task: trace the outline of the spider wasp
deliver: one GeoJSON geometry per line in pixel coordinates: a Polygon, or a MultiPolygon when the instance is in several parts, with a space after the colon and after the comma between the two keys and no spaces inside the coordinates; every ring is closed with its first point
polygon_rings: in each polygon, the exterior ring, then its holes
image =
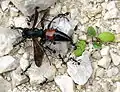
{"type": "MultiPolygon", "coordinates": [[[[42,29],[35,28],[36,22],[37,24],[38,16],[39,14],[37,9],[39,8],[37,6],[35,9],[34,20],[32,28],[28,28],[16,27],[12,27],[12,29],[18,29],[22,30],[22,40],[20,41],[14,45],[13,45],[14,47],[22,42],[23,42],[28,38],[32,38],[34,50],[34,60],[37,67],[40,67],[41,66],[44,54],[46,54],[45,51],[45,47],[44,49],[43,44],[47,41],[52,41],[50,42],[59,41],[71,41],[69,42],[73,43],[72,38],[70,37],[66,34],[62,32],[57,29],[50,28],[51,24],[53,21],[55,19],[59,17],[63,17],[62,16],[64,17],[68,15],[70,13],[68,12],[64,14],[59,14],[52,19],[48,25],[48,26],[45,30],[44,27],[44,23],[43,25],[44,18],[46,15],[45,13],[41,19],[41,23],[42,29]],[[41,39],[39,42],[38,37],[42,38],[41,39]]],[[[60,57],[61,59],[61,56],[60,57]]]]}

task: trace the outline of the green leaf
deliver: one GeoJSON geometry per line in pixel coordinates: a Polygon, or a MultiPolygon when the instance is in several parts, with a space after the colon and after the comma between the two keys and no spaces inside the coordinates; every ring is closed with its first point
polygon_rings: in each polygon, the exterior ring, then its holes
{"type": "Polygon", "coordinates": [[[109,32],[104,32],[100,34],[99,33],[98,38],[103,42],[113,42],[115,39],[115,35],[109,32]]]}
{"type": "Polygon", "coordinates": [[[82,55],[82,54],[84,51],[86,46],[86,42],[83,40],[79,40],[76,44],[77,49],[73,51],[75,52],[72,52],[76,55],[74,56],[78,56],[77,57],[82,55]]]}
{"type": "Polygon", "coordinates": [[[93,44],[94,48],[101,48],[102,47],[102,43],[98,42],[94,42],[93,44]]]}
{"type": "Polygon", "coordinates": [[[88,36],[95,37],[96,36],[96,32],[94,28],[91,26],[89,28],[88,26],[87,32],[88,36]]]}
{"type": "Polygon", "coordinates": [[[79,40],[76,44],[75,43],[76,47],[81,47],[82,48],[86,47],[86,42],[84,40],[79,40]]]}
{"type": "Polygon", "coordinates": [[[81,56],[83,52],[82,52],[81,48],[76,48],[78,49],[74,50],[74,53],[76,57],[77,57],[81,56]]]}

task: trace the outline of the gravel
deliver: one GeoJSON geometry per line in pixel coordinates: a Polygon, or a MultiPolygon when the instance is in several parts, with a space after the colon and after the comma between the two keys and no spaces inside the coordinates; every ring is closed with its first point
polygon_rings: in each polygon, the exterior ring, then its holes
{"type": "MultiPolygon", "coordinates": [[[[28,0],[27,1],[21,0],[1,0],[0,3],[1,4],[0,11],[0,80],[1,86],[0,92],[71,92],[120,92],[120,72],[119,74],[120,66],[120,8],[120,0],[57,0],[59,1],[53,0],[36,0],[32,1],[28,0]],[[49,23],[48,19],[49,20],[58,14],[63,13],[70,12],[70,15],[66,16],[69,20],[68,22],[66,18],[60,18],[60,21],[58,25],[59,17],[57,22],[53,24],[55,29],[58,27],[68,35],[73,36],[72,40],[76,43],[79,39],[86,40],[88,43],[85,51],[89,52],[89,57],[86,58],[83,54],[81,61],[81,65],[78,65],[78,62],[74,62],[74,64],[70,64],[69,58],[72,57],[79,61],[73,54],[70,54],[72,51],[71,47],[69,43],[60,43],[56,45],[52,43],[52,49],[58,49],[58,52],[62,53],[63,52],[62,56],[66,57],[67,64],[63,65],[63,60],[58,59],[58,55],[54,54],[50,54],[49,58],[50,58],[52,65],[50,65],[46,56],[40,68],[36,67],[34,61],[33,46],[30,38],[25,42],[23,42],[19,45],[13,48],[13,44],[20,40],[21,36],[21,30],[14,30],[10,29],[10,26],[13,25],[16,27],[23,27],[21,28],[31,27],[27,23],[26,18],[34,13],[34,9],[36,6],[40,6],[39,11],[46,9],[50,6],[50,11],[48,17],[47,15],[47,20],[45,20],[45,27],[49,23]],[[93,26],[99,33],[108,31],[114,33],[116,38],[114,42],[103,44],[101,49],[97,49],[93,48],[92,41],[86,34],[88,26],[93,26]],[[77,24],[78,27],[75,31],[74,29],[77,24]]],[[[39,21],[44,12],[40,12],[39,21]]],[[[38,25],[38,29],[42,27],[38,25]]]]}

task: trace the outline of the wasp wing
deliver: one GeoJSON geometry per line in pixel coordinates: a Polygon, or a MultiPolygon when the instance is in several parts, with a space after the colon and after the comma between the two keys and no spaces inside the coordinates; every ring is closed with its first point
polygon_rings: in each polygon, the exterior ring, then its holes
{"type": "Polygon", "coordinates": [[[43,47],[41,46],[37,38],[33,38],[33,42],[34,50],[34,58],[36,66],[40,67],[41,66],[44,55],[43,47]]]}

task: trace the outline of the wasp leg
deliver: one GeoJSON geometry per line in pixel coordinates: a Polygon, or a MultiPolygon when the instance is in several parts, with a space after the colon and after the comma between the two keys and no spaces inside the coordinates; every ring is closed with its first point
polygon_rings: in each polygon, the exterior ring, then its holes
{"type": "Polygon", "coordinates": [[[66,65],[67,62],[65,62],[63,56],[62,58],[61,54],[58,54],[60,60],[61,59],[62,60],[62,64],[66,65]]]}
{"type": "MultiPolygon", "coordinates": [[[[38,47],[42,47],[42,55],[45,54],[51,66],[51,64],[50,60],[46,52],[45,47],[40,43],[42,42],[38,43],[38,42],[36,43],[40,46],[38,47]]],[[[35,50],[35,49],[34,48],[34,50],[35,50]]],[[[35,53],[35,52],[34,51],[34,53],[35,53]]],[[[36,53],[36,55],[37,55],[37,54],[36,53]]]]}
{"type": "Polygon", "coordinates": [[[81,60],[80,62],[79,62],[73,58],[69,58],[69,60],[73,60],[74,61],[73,64],[74,64],[77,63],[75,64],[80,65],[81,60]],[[74,62],[75,62],[76,63],[74,63],[74,62]]]}
{"type": "Polygon", "coordinates": [[[23,38],[22,40],[17,43],[16,43],[12,46],[15,47],[26,40],[26,38],[23,38]]]}
{"type": "MultiPolygon", "coordinates": [[[[22,38],[21,40],[13,45],[13,47],[15,47],[26,40],[26,38],[22,38]]],[[[11,29],[19,29],[24,31],[24,28],[20,27],[11,26],[11,29]]],[[[18,32],[19,32],[19,31],[18,30],[18,32]]]]}
{"type": "Polygon", "coordinates": [[[43,50],[51,66],[51,63],[49,58],[46,52],[44,47],[43,46],[43,50]]]}
{"type": "Polygon", "coordinates": [[[27,70],[31,67],[31,63],[25,70],[26,71],[22,71],[21,74],[22,75],[24,75],[27,70]]]}
{"type": "Polygon", "coordinates": [[[35,14],[34,14],[30,16],[26,16],[29,18],[26,18],[27,23],[30,27],[30,23],[33,19],[34,21],[34,18],[35,14]]]}
{"type": "Polygon", "coordinates": [[[11,29],[17,29],[24,30],[24,28],[20,27],[11,26],[11,29]]]}
{"type": "Polygon", "coordinates": [[[45,46],[45,49],[49,49],[48,50],[51,54],[54,53],[55,55],[56,51],[52,49],[47,46],[45,46]]]}
{"type": "Polygon", "coordinates": [[[42,83],[40,83],[40,85],[47,84],[48,80],[45,76],[44,79],[45,77],[45,81],[42,83]]]}

